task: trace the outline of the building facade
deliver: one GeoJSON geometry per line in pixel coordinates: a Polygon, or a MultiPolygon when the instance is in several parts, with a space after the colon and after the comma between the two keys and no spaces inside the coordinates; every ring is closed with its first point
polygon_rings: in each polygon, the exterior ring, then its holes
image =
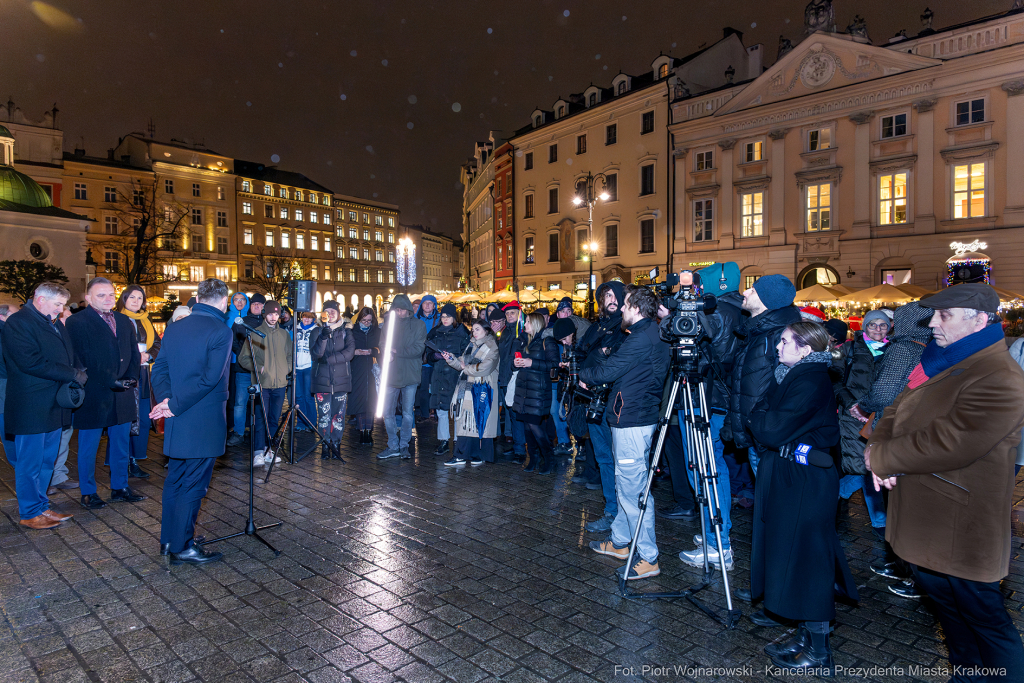
{"type": "Polygon", "coordinates": [[[807,24],[805,37],[793,47],[784,42],[779,59],[757,79],[707,94],[674,97],[669,128],[672,148],[674,209],[673,260],[675,270],[709,262],[736,261],[741,267],[744,287],[763,274],[782,273],[799,287],[835,283],[864,288],[886,282],[912,284],[933,290],[952,282],[988,276],[992,283],[1014,291],[1024,288],[1024,274],[1016,260],[1024,245],[1024,176],[1014,164],[1024,147],[1024,12],[1014,11],[935,31],[927,14],[924,31],[912,39],[901,35],[880,46],[869,43],[863,22],[837,33],[834,26],[807,24]]]}
{"type": "Polygon", "coordinates": [[[503,143],[494,153],[494,173],[495,177],[493,193],[494,201],[494,292],[514,287],[516,274],[514,216],[514,147],[509,143],[503,143]]]}
{"type": "Polygon", "coordinates": [[[364,306],[380,309],[382,305],[397,288],[395,267],[400,215],[397,205],[334,194],[336,254],[335,269],[335,286],[331,298],[344,302],[355,311],[364,306]]]}
{"type": "Polygon", "coordinates": [[[422,290],[432,292],[453,291],[455,287],[454,275],[457,263],[453,248],[453,239],[445,235],[427,230],[422,230],[420,235],[421,263],[421,276],[422,290]]]}
{"type": "Polygon", "coordinates": [[[489,141],[477,143],[473,158],[462,167],[460,179],[464,187],[463,211],[464,221],[462,236],[467,253],[465,274],[470,290],[493,292],[494,282],[494,198],[492,194],[494,178],[494,137],[493,132],[489,141]]]}
{"type": "Polygon", "coordinates": [[[535,110],[530,124],[517,132],[510,141],[514,151],[514,223],[516,268],[520,287],[541,290],[561,288],[586,290],[592,266],[595,284],[616,278],[626,282],[643,280],[654,266],[668,264],[670,252],[670,196],[667,127],[670,96],[675,92],[705,91],[722,87],[738,77],[745,79],[761,73],[761,45],[745,48],[739,32],[727,28],[721,42],[681,59],[662,54],[652,62],[650,71],[637,75],[618,73],[607,87],[592,85],[582,92],[556,101],[550,110],[535,110]],[[587,200],[574,204],[574,198],[587,196],[588,177],[594,197],[607,196],[594,202],[592,227],[587,200]]]}

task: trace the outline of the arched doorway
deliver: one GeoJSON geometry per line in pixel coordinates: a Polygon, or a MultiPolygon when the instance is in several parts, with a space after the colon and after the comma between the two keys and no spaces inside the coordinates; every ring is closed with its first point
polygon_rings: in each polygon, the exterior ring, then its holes
{"type": "Polygon", "coordinates": [[[354,294],[351,297],[351,307],[354,312],[358,311],[359,305],[359,300],[358,295],[354,294]]]}
{"type": "Polygon", "coordinates": [[[373,306],[373,297],[369,294],[365,294],[363,300],[363,304],[365,307],[372,308],[373,306]]]}
{"type": "Polygon", "coordinates": [[[825,286],[829,286],[839,284],[841,280],[837,271],[829,265],[822,263],[818,263],[807,267],[801,273],[798,279],[797,289],[803,289],[818,284],[825,286]]]}

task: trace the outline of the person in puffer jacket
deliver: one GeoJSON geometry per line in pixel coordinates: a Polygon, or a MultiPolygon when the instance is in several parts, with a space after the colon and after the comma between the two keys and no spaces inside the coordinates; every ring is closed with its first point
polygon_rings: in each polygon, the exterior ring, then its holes
{"type": "Polygon", "coordinates": [[[515,348],[522,356],[513,359],[514,370],[518,372],[515,386],[514,413],[525,429],[529,460],[523,470],[531,472],[539,469],[540,474],[550,474],[556,471],[552,446],[543,422],[550,417],[551,406],[550,373],[553,368],[557,368],[559,359],[557,340],[541,336],[545,326],[542,315],[531,312],[527,317],[524,332],[515,348]]]}
{"type": "Polygon", "coordinates": [[[318,430],[325,440],[322,449],[321,459],[340,459],[339,447],[345,426],[348,394],[352,389],[352,381],[350,363],[355,354],[355,340],[340,313],[340,305],[335,301],[329,301],[323,306],[329,316],[327,326],[314,328],[309,338],[309,351],[312,362],[312,376],[311,387],[316,405],[316,424],[318,430]]]}
{"type": "MultiPolygon", "coordinates": [[[[293,331],[296,350],[296,367],[295,388],[296,402],[303,415],[312,422],[316,423],[316,406],[313,399],[311,384],[312,374],[312,358],[310,354],[310,338],[313,332],[319,327],[316,322],[316,318],[313,312],[305,311],[300,314],[298,322],[293,331]]],[[[296,431],[310,431],[305,423],[297,420],[296,431]]]]}
{"type": "Polygon", "coordinates": [[[460,357],[470,341],[469,333],[463,325],[457,323],[455,305],[448,303],[441,308],[440,325],[436,325],[427,335],[425,355],[434,361],[434,366],[430,376],[429,395],[429,409],[436,411],[438,423],[437,428],[438,447],[435,451],[435,455],[447,454],[450,440],[449,409],[454,391],[459,379],[460,371],[445,362],[445,352],[456,358],[460,357]]]}

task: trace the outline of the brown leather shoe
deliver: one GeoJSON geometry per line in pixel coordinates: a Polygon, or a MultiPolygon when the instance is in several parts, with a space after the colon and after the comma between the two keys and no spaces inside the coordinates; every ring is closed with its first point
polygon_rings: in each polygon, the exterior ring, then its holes
{"type": "Polygon", "coordinates": [[[53,520],[43,514],[41,514],[33,518],[26,520],[21,520],[20,524],[29,528],[38,530],[49,529],[59,526],[59,522],[53,520]]]}
{"type": "Polygon", "coordinates": [[[62,522],[72,518],[74,516],[71,514],[65,514],[59,513],[51,509],[50,509],[42,513],[42,515],[54,521],[58,522],[62,522]]]}

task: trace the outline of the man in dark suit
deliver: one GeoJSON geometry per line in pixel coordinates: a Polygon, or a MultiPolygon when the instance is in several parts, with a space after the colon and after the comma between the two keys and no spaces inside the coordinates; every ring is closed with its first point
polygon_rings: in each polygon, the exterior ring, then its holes
{"type": "Polygon", "coordinates": [[[32,529],[51,529],[70,516],[51,511],[46,493],[58,453],[62,428],[71,426],[71,410],[58,404],[58,392],[64,384],[75,381],[85,385],[87,378],[86,373],[77,367],[70,337],[64,326],[56,322],[70,296],[68,290],[56,283],[47,282],[37,286],[32,300],[19,311],[9,317],[3,328],[3,353],[8,376],[4,414],[5,432],[14,435],[14,452],[6,454],[15,470],[16,488],[21,524],[32,529]]]}
{"type": "Polygon", "coordinates": [[[74,414],[73,425],[78,431],[78,467],[82,506],[91,510],[105,507],[106,503],[98,494],[95,472],[97,451],[103,430],[107,429],[109,454],[111,502],[138,502],[146,498],[134,493],[128,485],[129,449],[131,425],[138,417],[134,389],[138,383],[141,361],[134,324],[128,317],[113,310],[117,298],[113,284],[107,278],[97,277],[88,282],[86,295],[89,306],[86,311],[67,320],[66,326],[79,362],[85,366],[91,380],[85,387],[85,402],[74,414]]]}
{"type": "Polygon", "coordinates": [[[164,486],[161,531],[161,553],[169,553],[171,564],[201,564],[221,559],[221,553],[207,551],[193,542],[195,522],[201,503],[207,492],[215,460],[224,453],[227,433],[226,406],[233,334],[223,322],[228,303],[228,290],[225,282],[210,278],[201,283],[191,315],[168,326],[163,338],[161,352],[152,370],[152,383],[157,404],[149,416],[154,419],[165,418],[164,454],[170,458],[164,486]]]}

